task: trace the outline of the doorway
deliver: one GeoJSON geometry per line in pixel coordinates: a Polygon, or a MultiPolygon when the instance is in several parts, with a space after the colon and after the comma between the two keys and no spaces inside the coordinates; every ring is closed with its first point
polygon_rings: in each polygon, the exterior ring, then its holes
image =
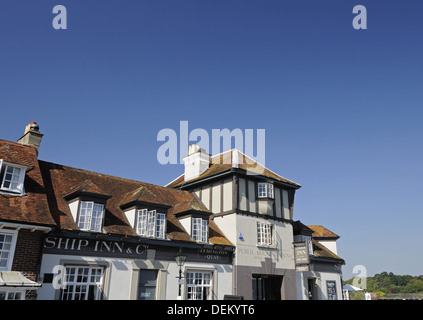
{"type": "Polygon", "coordinates": [[[156,270],[149,270],[141,269],[139,273],[138,296],[138,300],[155,300],[156,298],[156,293],[157,277],[158,271],[156,270]]]}
{"type": "Polygon", "coordinates": [[[308,296],[309,300],[315,300],[317,299],[316,292],[316,279],[314,278],[309,278],[308,281],[308,296]]]}
{"type": "Polygon", "coordinates": [[[267,275],[252,275],[252,300],[281,300],[281,291],[283,276],[267,275]]]}

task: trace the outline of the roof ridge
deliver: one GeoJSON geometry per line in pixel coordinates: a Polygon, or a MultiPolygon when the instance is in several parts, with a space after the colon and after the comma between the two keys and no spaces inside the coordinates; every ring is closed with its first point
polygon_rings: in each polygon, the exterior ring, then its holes
{"type": "MultiPolygon", "coordinates": [[[[236,151],[246,158],[248,158],[251,162],[255,163],[260,166],[269,171],[273,174],[279,177],[284,180],[288,181],[299,186],[301,186],[300,185],[292,180],[286,178],[275,172],[256,160],[251,157],[243,152],[236,148],[232,148],[232,149],[225,151],[216,155],[210,157],[210,162],[213,164],[212,158],[219,157],[224,154],[229,152],[233,153],[233,151],[236,151]]],[[[232,165],[232,153],[231,156],[231,160],[230,164],[232,165]]],[[[241,157],[242,164],[244,164],[244,162],[241,157]]],[[[219,164],[221,163],[216,163],[219,164]]]]}
{"type": "Polygon", "coordinates": [[[94,174],[100,176],[102,176],[112,178],[123,181],[131,182],[136,183],[140,183],[146,186],[151,186],[156,187],[163,188],[167,190],[171,190],[178,191],[186,193],[188,191],[176,189],[168,187],[142,181],[117,176],[109,174],[102,173],[94,171],[83,169],[65,165],[63,165],[47,161],[38,159],[39,162],[44,162],[44,163],[56,166],[78,171],[83,172],[94,174]]]}

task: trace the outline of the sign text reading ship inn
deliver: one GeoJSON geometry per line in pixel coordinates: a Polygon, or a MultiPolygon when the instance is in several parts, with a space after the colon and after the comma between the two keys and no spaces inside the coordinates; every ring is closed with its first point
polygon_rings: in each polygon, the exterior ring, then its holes
{"type": "Polygon", "coordinates": [[[309,261],[308,244],[305,240],[304,242],[295,242],[294,244],[295,264],[297,273],[298,272],[302,272],[309,271],[309,261]]]}
{"type": "Polygon", "coordinates": [[[195,244],[177,243],[166,240],[156,240],[131,237],[120,237],[104,235],[95,235],[91,233],[83,234],[63,233],[65,234],[50,234],[45,237],[43,247],[43,254],[50,254],[111,257],[131,259],[145,259],[174,261],[176,254],[177,256],[181,247],[183,254],[187,256],[187,261],[228,264],[232,264],[233,247],[195,244]]]}

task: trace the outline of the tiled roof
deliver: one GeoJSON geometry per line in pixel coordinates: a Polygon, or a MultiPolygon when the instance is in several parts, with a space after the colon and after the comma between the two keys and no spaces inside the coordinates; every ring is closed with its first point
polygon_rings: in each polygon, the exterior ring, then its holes
{"type": "Polygon", "coordinates": [[[313,250],[313,254],[318,257],[324,258],[328,258],[337,260],[341,263],[344,264],[345,262],[344,260],[331,251],[314,239],[312,239],[313,250]]]}
{"type": "Polygon", "coordinates": [[[210,159],[210,164],[208,169],[198,177],[184,182],[184,175],[182,175],[168,184],[167,187],[181,187],[186,183],[190,183],[208,177],[231,170],[234,166],[240,169],[261,175],[290,185],[295,188],[300,188],[300,185],[277,174],[255,161],[236,149],[233,149],[212,157],[210,159]],[[238,165],[233,163],[234,153],[237,153],[238,165]]]}
{"type": "Polygon", "coordinates": [[[338,235],[327,229],[321,225],[308,225],[307,227],[313,231],[312,237],[316,239],[325,239],[323,238],[330,239],[338,239],[339,237],[338,235]]]}
{"type": "MultiPolygon", "coordinates": [[[[78,228],[71,214],[69,206],[64,196],[77,190],[106,195],[110,197],[107,201],[105,209],[104,230],[108,233],[113,233],[136,236],[135,232],[129,223],[121,207],[134,202],[141,202],[160,205],[169,207],[167,225],[167,237],[174,240],[194,242],[174,214],[189,210],[203,211],[209,217],[209,211],[189,192],[168,188],[146,183],[98,173],[42,161],[39,161],[40,166],[46,185],[51,213],[61,229],[77,230],[78,228]]],[[[232,245],[210,218],[209,223],[210,242],[216,244],[232,245]]]]}
{"type": "Polygon", "coordinates": [[[45,188],[37,159],[37,155],[35,147],[3,140],[0,140],[0,159],[6,162],[26,166],[30,168],[26,173],[24,183],[25,195],[10,195],[4,193],[0,194],[0,221],[11,221],[21,223],[51,226],[56,224],[50,213],[45,192],[45,188]]]}
{"type": "Polygon", "coordinates": [[[108,195],[94,183],[90,180],[86,180],[81,184],[77,186],[71,188],[70,193],[67,195],[70,196],[73,194],[85,193],[90,194],[94,194],[111,197],[108,195]]]}

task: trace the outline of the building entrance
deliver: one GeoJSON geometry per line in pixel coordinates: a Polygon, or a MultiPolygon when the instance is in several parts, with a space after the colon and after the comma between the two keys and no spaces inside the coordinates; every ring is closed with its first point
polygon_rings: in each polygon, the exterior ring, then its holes
{"type": "Polygon", "coordinates": [[[283,276],[267,275],[253,275],[252,280],[252,286],[253,300],[281,300],[281,288],[282,284],[283,276]]]}
{"type": "Polygon", "coordinates": [[[139,280],[138,293],[138,299],[141,300],[155,300],[156,298],[156,293],[157,275],[158,271],[156,270],[140,270],[139,280]]]}

